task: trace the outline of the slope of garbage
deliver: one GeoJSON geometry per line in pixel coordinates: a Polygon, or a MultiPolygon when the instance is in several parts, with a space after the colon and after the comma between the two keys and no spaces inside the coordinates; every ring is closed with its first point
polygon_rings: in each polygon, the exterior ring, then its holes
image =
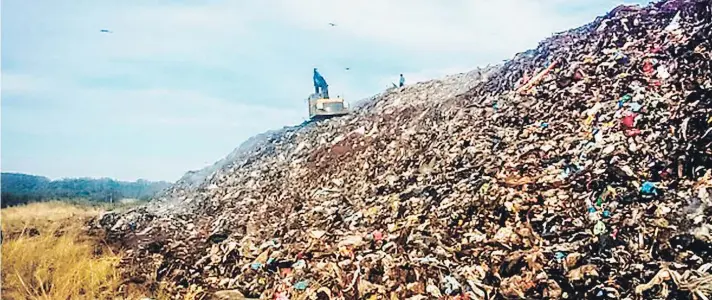
{"type": "Polygon", "coordinates": [[[192,170],[187,172],[177,181],[172,186],[156,196],[154,200],[160,202],[180,202],[185,200],[189,195],[193,193],[205,183],[209,181],[216,172],[223,169],[228,168],[234,163],[245,159],[251,155],[253,151],[270,143],[276,137],[291,129],[291,127],[284,127],[284,129],[267,131],[249,138],[232,151],[230,154],[211,165],[198,170],[192,170]]]}
{"type": "Polygon", "coordinates": [[[177,195],[175,207],[143,207],[121,214],[106,214],[100,221],[110,240],[129,248],[124,266],[135,282],[172,282],[178,294],[200,287],[220,297],[241,296],[270,299],[702,299],[712,297],[712,112],[712,1],[662,1],[646,7],[620,6],[591,23],[546,39],[535,49],[521,53],[502,66],[397,89],[365,101],[353,115],[285,129],[212,174],[198,188],[177,195]]]}

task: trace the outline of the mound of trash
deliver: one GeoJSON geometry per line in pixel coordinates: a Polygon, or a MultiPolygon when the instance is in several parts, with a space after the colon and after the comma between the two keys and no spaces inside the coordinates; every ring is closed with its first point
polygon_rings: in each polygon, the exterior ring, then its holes
{"type": "Polygon", "coordinates": [[[123,213],[106,214],[100,221],[110,240],[129,248],[123,265],[135,282],[171,282],[179,295],[200,288],[218,297],[243,297],[281,299],[496,299],[506,298],[595,299],[619,298],[708,299],[712,293],[712,47],[712,1],[661,1],[646,7],[620,6],[586,26],[554,35],[534,49],[520,54],[501,66],[392,90],[365,102],[352,115],[284,129],[217,170],[195,189],[175,195],[172,206],[152,204],[123,213]]]}

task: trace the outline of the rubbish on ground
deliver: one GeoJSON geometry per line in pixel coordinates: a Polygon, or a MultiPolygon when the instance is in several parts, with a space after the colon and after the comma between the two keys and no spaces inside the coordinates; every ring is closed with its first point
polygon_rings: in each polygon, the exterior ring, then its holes
{"type": "Polygon", "coordinates": [[[211,291],[236,290],[250,298],[297,299],[427,299],[437,297],[460,299],[540,298],[703,299],[711,297],[712,225],[712,128],[712,14],[708,0],[661,1],[644,7],[622,5],[587,25],[549,37],[535,49],[519,54],[502,65],[388,91],[357,104],[350,115],[288,128],[262,135],[239,149],[202,181],[181,180],[155,202],[120,213],[107,213],[101,221],[109,241],[123,244],[129,250],[122,265],[147,281],[173,283],[175,294],[184,293],[189,285],[200,285],[211,291]]]}

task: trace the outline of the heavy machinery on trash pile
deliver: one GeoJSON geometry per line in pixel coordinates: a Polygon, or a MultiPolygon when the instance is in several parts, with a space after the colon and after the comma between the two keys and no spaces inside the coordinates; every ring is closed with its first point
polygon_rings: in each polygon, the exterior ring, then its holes
{"type": "Polygon", "coordinates": [[[309,118],[312,120],[326,119],[331,117],[345,115],[349,114],[349,109],[347,104],[342,97],[330,98],[322,93],[312,93],[308,98],[309,108],[309,118]]]}

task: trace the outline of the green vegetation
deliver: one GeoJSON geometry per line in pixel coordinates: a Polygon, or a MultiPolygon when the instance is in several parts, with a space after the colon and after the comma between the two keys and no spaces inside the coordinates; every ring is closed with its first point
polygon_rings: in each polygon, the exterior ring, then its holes
{"type": "Polygon", "coordinates": [[[147,200],[160,191],[171,185],[167,182],[153,182],[142,180],[131,182],[118,181],[107,178],[98,179],[82,178],[51,180],[45,177],[15,173],[2,173],[1,181],[2,199],[2,207],[13,206],[33,202],[39,202],[57,199],[81,199],[92,202],[112,203],[127,198],[142,200],[147,200]]]}

